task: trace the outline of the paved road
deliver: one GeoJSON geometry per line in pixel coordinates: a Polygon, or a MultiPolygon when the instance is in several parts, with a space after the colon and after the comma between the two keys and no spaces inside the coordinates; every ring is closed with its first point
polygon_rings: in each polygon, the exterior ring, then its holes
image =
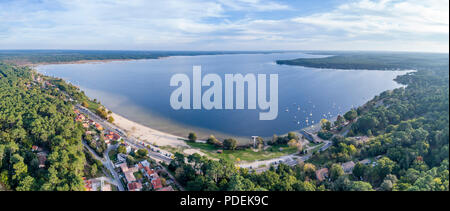
{"type": "MultiPolygon", "coordinates": [[[[85,108],[80,105],[76,105],[76,108],[81,112],[88,115],[90,119],[98,123],[103,127],[108,130],[117,132],[122,138],[126,143],[138,149],[145,149],[148,151],[149,157],[158,161],[161,161],[167,164],[168,164],[173,160],[169,157],[153,151],[144,146],[141,142],[133,138],[128,136],[125,132],[118,127],[106,121],[95,114],[89,110],[85,108]]],[[[153,149],[160,150],[156,147],[152,146],[153,149]]]]}
{"type": "Polygon", "coordinates": [[[115,147],[110,145],[103,155],[105,157],[103,158],[102,158],[94,151],[83,141],[83,145],[88,149],[95,159],[96,159],[102,162],[102,163],[110,172],[113,177],[114,181],[112,184],[116,185],[118,187],[119,191],[123,191],[125,190],[121,183],[120,178],[115,170],[114,171],[114,166],[109,158],[108,154],[111,149],[115,147]]]}
{"type": "MultiPolygon", "coordinates": [[[[152,151],[142,144],[142,142],[138,141],[131,137],[128,137],[126,133],[116,126],[110,123],[99,117],[95,114],[89,110],[85,108],[80,105],[76,105],[76,108],[82,112],[88,115],[90,119],[100,124],[106,129],[111,131],[115,131],[122,136],[123,140],[128,144],[135,148],[140,149],[147,149],[149,157],[157,161],[163,162],[169,164],[172,159],[168,157],[157,152],[152,151]]],[[[310,154],[302,156],[298,156],[297,154],[292,154],[268,160],[260,161],[255,161],[250,163],[238,165],[243,168],[249,168],[253,169],[257,172],[265,171],[269,169],[270,165],[277,165],[282,162],[290,166],[295,166],[299,160],[305,161],[311,158],[310,154]],[[266,166],[261,168],[261,165],[266,166]]],[[[321,140],[326,144],[319,149],[319,151],[323,151],[327,149],[332,145],[330,141],[321,140]]],[[[108,148],[105,157],[108,161],[105,166],[111,166],[107,168],[110,168],[114,169],[112,163],[109,159],[108,152],[112,149],[108,148]]],[[[171,174],[167,172],[168,174],[182,190],[182,186],[178,184],[171,174]]],[[[116,179],[115,173],[118,179],[117,171],[116,173],[113,169],[113,175],[116,179]]],[[[158,150],[157,147],[152,146],[152,148],[158,150]]],[[[318,136],[313,137],[320,139],[318,136]]],[[[120,182],[117,178],[116,180],[120,182]]]]}
{"type": "MultiPolygon", "coordinates": [[[[270,168],[271,165],[276,166],[278,166],[281,162],[290,166],[294,166],[297,165],[300,160],[304,162],[310,159],[312,155],[313,154],[308,154],[303,156],[299,156],[296,152],[295,154],[286,155],[284,156],[268,160],[259,161],[255,161],[250,163],[240,164],[239,166],[242,168],[247,168],[254,169],[256,173],[257,172],[261,172],[266,171],[270,168]]],[[[320,148],[319,151],[324,151],[329,148],[332,144],[330,141],[322,141],[326,144],[320,148]]]]}
{"type": "Polygon", "coordinates": [[[185,191],[185,190],[178,182],[173,175],[169,173],[166,167],[162,166],[161,166],[162,168],[172,180],[173,182],[174,180],[174,182],[179,189],[181,191],[185,191]]]}
{"type": "MultiPolygon", "coordinates": [[[[76,108],[81,112],[89,116],[89,118],[98,123],[105,129],[117,132],[122,138],[125,142],[134,148],[147,150],[149,157],[157,161],[163,162],[168,164],[173,160],[168,157],[157,152],[155,152],[149,149],[140,142],[130,137],[128,137],[126,133],[116,126],[106,121],[95,114],[89,110],[85,108],[80,105],[76,105],[76,108]]],[[[114,169],[113,163],[109,157],[109,152],[117,147],[113,145],[108,146],[107,150],[104,153],[104,158],[100,158],[86,143],[82,143],[85,144],[92,154],[101,160],[105,167],[107,167],[116,181],[119,184],[118,187],[120,191],[124,190],[118,174],[114,169]]],[[[173,179],[177,186],[183,191],[182,187],[169,172],[167,172],[169,176],[173,179]]],[[[160,150],[156,147],[152,146],[153,149],[160,150]]]]}
{"type": "Polygon", "coordinates": [[[118,174],[114,169],[115,169],[113,164],[109,157],[109,153],[111,150],[116,148],[117,146],[110,145],[104,153],[104,156],[106,160],[104,164],[110,171],[116,182],[118,183],[119,191],[123,191],[125,190],[121,183],[120,178],[118,174]]]}

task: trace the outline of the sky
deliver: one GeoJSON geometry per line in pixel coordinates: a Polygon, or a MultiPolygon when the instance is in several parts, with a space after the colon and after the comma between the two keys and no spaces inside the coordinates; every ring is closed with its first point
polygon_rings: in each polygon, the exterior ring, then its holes
{"type": "Polygon", "coordinates": [[[443,52],[449,52],[449,0],[278,0],[94,0],[0,0],[0,49],[92,49],[115,50],[365,50],[443,52]]]}

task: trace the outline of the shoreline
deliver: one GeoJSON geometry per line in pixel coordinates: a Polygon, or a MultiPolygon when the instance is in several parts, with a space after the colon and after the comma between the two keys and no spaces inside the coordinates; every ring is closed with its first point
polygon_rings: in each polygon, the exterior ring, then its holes
{"type": "MultiPolygon", "coordinates": [[[[128,135],[132,136],[137,139],[151,144],[155,144],[159,146],[185,147],[192,149],[189,145],[184,142],[188,138],[181,137],[179,132],[177,135],[172,132],[165,132],[161,130],[156,129],[137,122],[113,112],[112,115],[115,120],[114,124],[126,131],[128,135]]],[[[118,61],[128,61],[147,60],[151,59],[112,59],[110,60],[82,60],[70,62],[43,63],[35,64],[28,64],[31,68],[38,72],[35,68],[40,65],[63,64],[75,64],[98,63],[106,63],[118,61]]],[[[321,128],[317,122],[314,126],[311,125],[306,127],[300,128],[293,131],[301,134],[300,131],[305,130],[309,131],[312,130],[318,130],[315,128],[321,128]]],[[[154,59],[168,58],[166,57],[159,57],[154,59]]],[[[201,131],[192,131],[196,133],[201,133],[201,131]]],[[[109,110],[105,105],[102,106],[109,110]]],[[[262,137],[267,139],[271,137],[269,137],[262,137]]],[[[329,120],[333,122],[333,118],[329,120]]],[[[284,133],[279,135],[285,135],[284,133]]],[[[251,141],[249,137],[248,141],[251,141]]]]}
{"type": "Polygon", "coordinates": [[[141,141],[146,142],[153,145],[162,146],[185,147],[191,147],[184,142],[185,138],[151,128],[147,126],[140,124],[124,117],[116,113],[112,112],[111,116],[114,118],[113,124],[117,126],[127,133],[127,135],[131,136],[141,141]]]}
{"type": "Polygon", "coordinates": [[[51,62],[31,63],[21,63],[23,64],[18,63],[17,65],[22,66],[28,66],[32,68],[34,68],[43,65],[49,65],[76,64],[86,64],[105,63],[115,62],[128,61],[138,61],[143,60],[158,59],[162,59],[170,57],[168,56],[164,57],[151,58],[139,59],[115,59],[95,60],[82,60],[63,62],[51,62]]]}
{"type": "Polygon", "coordinates": [[[149,58],[127,59],[109,59],[79,60],[70,61],[56,62],[44,62],[34,63],[27,61],[20,61],[8,60],[7,60],[3,62],[9,63],[20,66],[28,66],[32,68],[42,65],[48,65],[69,64],[79,64],[100,63],[105,63],[123,61],[134,61],[160,59],[164,59],[172,57],[181,56],[198,56],[219,55],[230,55],[251,54],[263,54],[284,53],[289,53],[289,51],[271,52],[266,52],[262,51],[264,52],[246,52],[228,53],[224,53],[224,52],[216,54],[205,54],[183,55],[173,55],[161,56],[157,56],[153,58],[149,58]]]}
{"type": "MultiPolygon", "coordinates": [[[[111,115],[114,119],[113,125],[115,125],[127,133],[127,135],[134,137],[138,140],[146,142],[153,145],[162,146],[183,147],[192,148],[184,142],[185,138],[172,134],[158,130],[152,128],[136,122],[120,115],[112,111],[111,115]]],[[[52,77],[39,72],[36,67],[40,65],[61,64],[77,64],[94,63],[98,61],[96,60],[80,60],[80,61],[64,63],[41,63],[33,65],[27,64],[23,66],[28,66],[39,74],[46,75],[44,76],[52,77]]],[[[134,61],[137,59],[122,59],[124,60],[97,60],[106,63],[108,62],[121,61],[134,61]]],[[[106,108],[104,109],[110,110],[105,105],[101,105],[106,108]]],[[[76,85],[66,81],[68,83],[74,86],[76,85]]]]}
{"type": "Polygon", "coordinates": [[[180,150],[185,154],[190,155],[196,153],[200,154],[202,156],[208,156],[199,149],[191,147],[185,142],[186,138],[158,130],[152,128],[133,121],[122,116],[116,113],[112,112],[111,115],[114,119],[113,124],[118,127],[125,132],[130,136],[138,140],[158,147],[159,150],[169,152],[168,150],[161,148],[163,146],[176,148],[180,150]]]}

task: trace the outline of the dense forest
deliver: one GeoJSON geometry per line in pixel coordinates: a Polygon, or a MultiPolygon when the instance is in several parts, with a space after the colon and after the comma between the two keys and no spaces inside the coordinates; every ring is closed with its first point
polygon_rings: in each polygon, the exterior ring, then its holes
{"type": "MultiPolygon", "coordinates": [[[[168,168],[188,190],[226,190],[230,191],[251,190],[292,191],[367,191],[371,190],[386,191],[428,191],[449,190],[449,73],[448,56],[427,54],[426,58],[406,61],[404,56],[398,56],[391,60],[382,60],[386,56],[376,57],[370,54],[355,56],[370,58],[375,61],[354,60],[354,54],[342,54],[337,57],[347,57],[347,64],[343,66],[328,64],[319,67],[378,69],[416,69],[417,71],[400,76],[395,80],[407,86],[403,88],[383,92],[364,105],[344,115],[345,119],[351,120],[351,126],[345,136],[336,135],[329,137],[333,145],[325,152],[315,152],[309,161],[299,163],[293,167],[281,164],[261,173],[256,173],[248,169],[240,169],[231,162],[224,160],[211,160],[196,154],[186,157],[178,152],[168,168]],[[352,160],[356,164],[351,173],[345,173],[341,164],[352,160]],[[324,180],[317,178],[316,171],[323,168],[328,168],[328,178],[324,180]],[[360,160],[377,157],[376,165],[366,165],[359,162],[360,160]],[[355,136],[366,136],[370,138],[367,142],[356,141],[355,136]]],[[[28,68],[0,63],[0,189],[15,190],[83,190],[83,181],[84,171],[89,160],[83,152],[82,137],[84,131],[81,125],[73,121],[72,103],[67,99],[66,93],[79,102],[87,100],[83,92],[59,79],[47,78],[54,86],[43,86],[35,80],[35,72],[28,68]],[[46,160],[40,159],[44,153],[46,160]]],[[[409,58],[419,58],[419,54],[409,58]]]]}
{"type": "Polygon", "coordinates": [[[285,65],[293,65],[317,68],[339,69],[372,70],[417,70],[421,69],[432,70],[442,70],[446,68],[448,69],[448,54],[430,53],[415,53],[393,52],[341,52],[326,51],[322,52],[307,52],[311,54],[322,55],[334,55],[323,58],[302,58],[290,60],[278,60],[276,64],[285,65]]]}
{"type": "Polygon", "coordinates": [[[181,154],[177,154],[175,159],[169,166],[181,183],[185,184],[189,190],[231,190],[312,191],[332,190],[337,191],[368,191],[372,190],[385,191],[449,191],[449,74],[448,55],[416,54],[401,54],[395,53],[386,55],[376,54],[350,54],[346,53],[335,57],[320,59],[304,59],[294,60],[291,64],[322,68],[365,69],[414,69],[418,71],[397,77],[396,81],[408,86],[384,92],[356,110],[349,111],[344,117],[353,121],[351,127],[345,137],[337,135],[331,138],[333,145],[327,151],[314,153],[310,160],[292,167],[282,164],[262,173],[253,173],[246,169],[239,169],[225,160],[213,161],[195,154],[186,158],[181,154]],[[320,181],[316,176],[315,171],[322,168],[328,168],[328,179],[320,181]],[[341,164],[352,160],[356,165],[349,174],[345,174],[341,164]],[[367,165],[359,163],[362,159],[378,157],[375,165],[367,165]],[[369,136],[369,141],[363,143],[356,141],[355,136],[369,136]]]}
{"type": "Polygon", "coordinates": [[[33,73],[29,68],[13,66],[0,63],[0,167],[0,186],[5,189],[16,190],[84,190],[83,171],[86,161],[81,140],[84,129],[74,122],[74,115],[71,104],[65,101],[57,87],[50,87],[44,88],[39,84],[33,81],[33,73]]]}
{"type": "Polygon", "coordinates": [[[144,59],[156,59],[161,57],[174,56],[184,56],[207,55],[234,54],[268,53],[279,52],[277,51],[258,52],[252,51],[117,51],[109,50],[111,51],[103,50],[0,50],[0,60],[6,63],[23,64],[52,63],[65,63],[86,60],[121,60],[144,59]]]}

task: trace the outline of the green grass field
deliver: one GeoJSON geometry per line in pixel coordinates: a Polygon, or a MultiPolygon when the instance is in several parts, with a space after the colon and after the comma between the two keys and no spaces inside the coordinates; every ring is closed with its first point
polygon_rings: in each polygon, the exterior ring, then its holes
{"type": "Polygon", "coordinates": [[[229,160],[234,162],[241,161],[249,161],[262,160],[266,160],[286,155],[295,153],[298,149],[295,147],[291,147],[284,145],[272,146],[265,150],[256,152],[251,149],[235,150],[234,151],[230,150],[225,150],[221,153],[216,152],[219,149],[212,145],[200,143],[185,142],[190,146],[199,150],[207,155],[212,158],[229,160]],[[281,147],[282,151],[279,150],[281,147]]]}
{"type": "Polygon", "coordinates": [[[94,103],[96,102],[90,100],[88,101],[87,101],[89,105],[88,108],[90,110],[95,113],[98,107],[99,108],[101,105],[98,103],[94,103]]]}

